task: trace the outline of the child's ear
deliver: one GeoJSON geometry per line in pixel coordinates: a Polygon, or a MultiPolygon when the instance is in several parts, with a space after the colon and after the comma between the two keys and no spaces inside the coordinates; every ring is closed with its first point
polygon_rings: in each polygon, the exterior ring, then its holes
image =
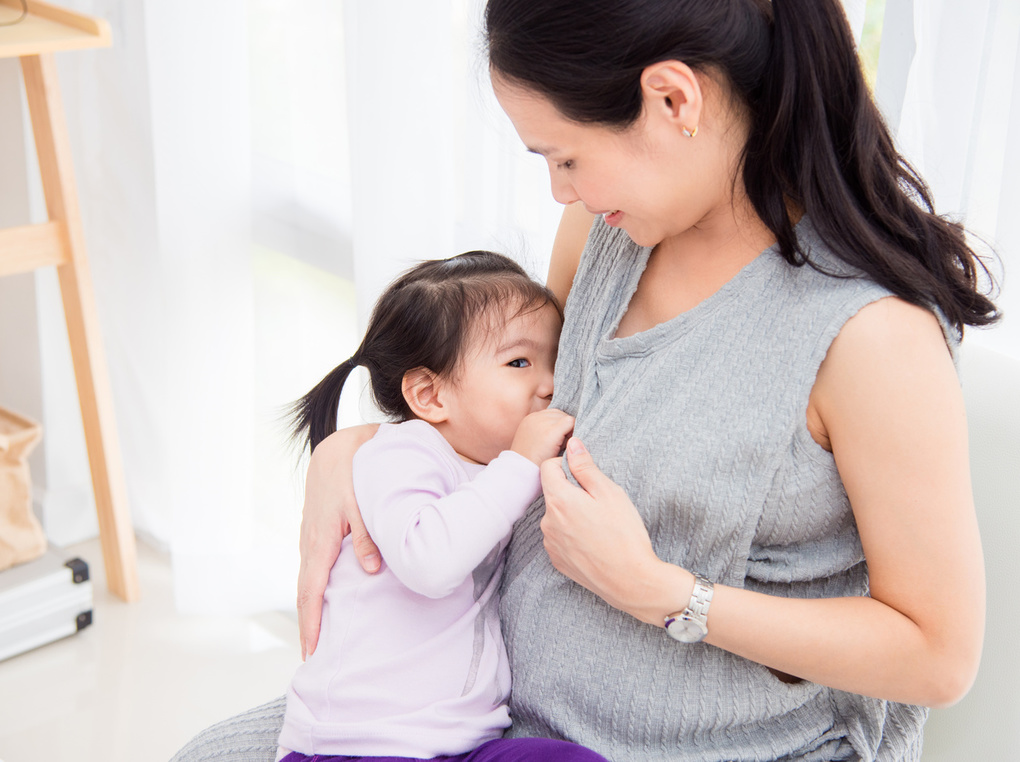
{"type": "Polygon", "coordinates": [[[406,372],[403,377],[402,384],[402,395],[415,416],[432,424],[444,423],[448,416],[448,411],[444,406],[442,396],[443,379],[427,368],[419,367],[406,372]]]}

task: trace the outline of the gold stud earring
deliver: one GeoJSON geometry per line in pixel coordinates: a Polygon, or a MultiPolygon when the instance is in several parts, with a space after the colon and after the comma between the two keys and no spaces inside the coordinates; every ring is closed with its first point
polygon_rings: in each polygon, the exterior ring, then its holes
{"type": "Polygon", "coordinates": [[[696,126],[693,131],[693,132],[689,130],[686,126],[682,126],[682,133],[685,137],[692,138],[696,136],[698,132],[698,127],[696,126]]]}

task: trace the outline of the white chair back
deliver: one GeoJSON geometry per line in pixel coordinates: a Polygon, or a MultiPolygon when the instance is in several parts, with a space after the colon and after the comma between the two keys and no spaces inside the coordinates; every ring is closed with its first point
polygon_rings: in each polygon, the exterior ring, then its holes
{"type": "MultiPolygon", "coordinates": [[[[968,419],[973,487],[984,552],[987,581],[987,606],[986,633],[981,665],[975,684],[966,697],[950,709],[933,710],[925,729],[923,762],[974,762],[1020,760],[1020,559],[1020,361],[981,346],[964,346],[960,368],[968,419]]],[[[961,601],[957,616],[967,617],[966,601],[961,601]]]]}

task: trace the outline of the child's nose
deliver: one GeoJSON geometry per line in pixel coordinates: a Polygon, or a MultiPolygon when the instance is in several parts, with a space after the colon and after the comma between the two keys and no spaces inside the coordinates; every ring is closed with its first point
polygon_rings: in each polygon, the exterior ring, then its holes
{"type": "Polygon", "coordinates": [[[537,390],[537,396],[546,400],[551,400],[553,395],[553,372],[548,372],[542,379],[537,390]]]}

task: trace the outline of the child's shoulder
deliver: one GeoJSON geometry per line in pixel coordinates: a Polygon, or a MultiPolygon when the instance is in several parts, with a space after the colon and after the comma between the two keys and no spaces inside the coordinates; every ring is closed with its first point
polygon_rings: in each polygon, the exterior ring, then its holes
{"type": "Polygon", "coordinates": [[[398,453],[404,456],[415,454],[441,461],[455,464],[460,462],[459,457],[443,436],[430,424],[421,420],[414,419],[399,423],[382,423],[373,438],[359,449],[355,457],[356,461],[360,460],[392,457],[398,453]]]}
{"type": "Polygon", "coordinates": [[[355,492],[363,512],[372,510],[372,505],[384,503],[393,493],[408,489],[429,491],[438,494],[446,494],[471,477],[463,462],[442,435],[428,423],[418,420],[395,424],[382,424],[374,437],[359,448],[354,458],[353,477],[355,492]]]}

